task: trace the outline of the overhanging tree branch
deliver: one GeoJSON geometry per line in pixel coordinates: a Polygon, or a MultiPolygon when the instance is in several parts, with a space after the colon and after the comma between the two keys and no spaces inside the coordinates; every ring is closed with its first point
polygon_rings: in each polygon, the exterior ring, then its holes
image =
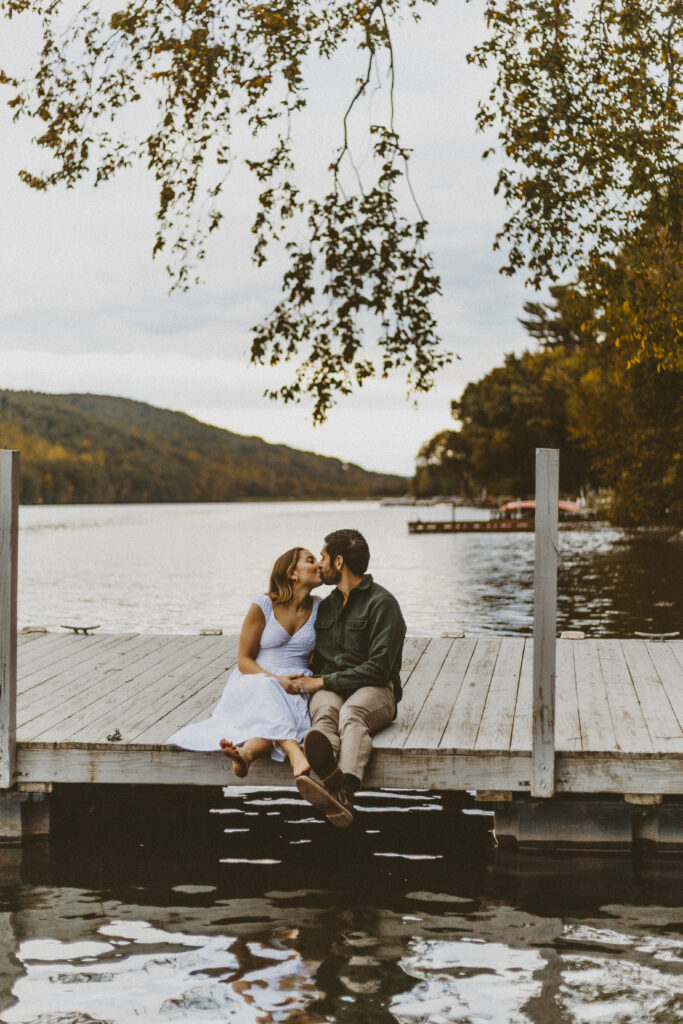
{"type": "Polygon", "coordinates": [[[450,355],[442,351],[430,305],[440,286],[429,255],[421,252],[427,225],[420,210],[416,221],[402,216],[401,188],[412,194],[406,172],[408,155],[393,126],[393,55],[389,24],[404,11],[418,18],[421,7],[436,0],[276,0],[267,4],[241,0],[136,0],[108,17],[87,2],[67,21],[57,0],[3,0],[0,9],[8,19],[29,11],[41,18],[43,45],[34,75],[22,82],[10,73],[0,73],[0,83],[10,87],[13,116],[42,124],[37,143],[51,158],[44,172],[21,170],[23,181],[32,188],[72,187],[88,176],[96,186],[137,161],[143,161],[159,186],[154,257],[165,255],[173,288],[187,289],[198,282],[198,264],[205,256],[206,240],[222,221],[227,167],[242,158],[261,186],[253,229],[255,263],[265,263],[269,242],[283,243],[290,259],[281,302],[254,332],[253,362],[300,360],[293,382],[273,392],[288,401],[312,395],[315,420],[323,420],[336,399],[372,376],[403,368],[410,390],[427,390],[450,355]],[[343,117],[344,141],[331,166],[332,190],[323,199],[302,194],[297,184],[292,145],[292,119],[306,107],[305,65],[314,57],[328,58],[351,42],[367,54],[367,68],[343,117]],[[390,62],[389,122],[369,126],[376,160],[372,180],[364,190],[349,147],[349,117],[366,90],[379,56],[388,49],[390,62]],[[235,152],[231,134],[239,121],[246,124],[257,146],[268,145],[267,156],[235,152]],[[136,106],[151,125],[129,140],[122,129],[122,115],[136,106]],[[341,169],[345,156],[355,172],[355,187],[342,190],[341,169]],[[297,241],[302,220],[311,233],[308,246],[297,241]]]}

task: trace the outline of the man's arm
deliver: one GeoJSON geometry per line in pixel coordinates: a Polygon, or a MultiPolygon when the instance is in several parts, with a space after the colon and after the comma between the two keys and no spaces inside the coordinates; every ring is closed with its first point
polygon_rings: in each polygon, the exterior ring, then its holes
{"type": "Polygon", "coordinates": [[[405,625],[397,605],[392,600],[387,600],[375,607],[371,613],[367,659],[357,666],[325,674],[321,677],[311,677],[297,680],[302,691],[313,692],[322,688],[335,692],[353,691],[363,686],[386,686],[390,680],[392,670],[396,657],[405,637],[405,625]]]}

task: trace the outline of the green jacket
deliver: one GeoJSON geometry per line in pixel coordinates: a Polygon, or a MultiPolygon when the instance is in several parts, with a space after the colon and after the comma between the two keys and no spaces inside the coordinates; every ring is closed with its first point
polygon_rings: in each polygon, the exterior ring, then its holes
{"type": "Polygon", "coordinates": [[[325,690],[349,694],[364,686],[385,686],[389,681],[393,683],[396,701],[400,700],[402,693],[400,677],[402,650],[406,627],[399,605],[394,597],[368,574],[350,593],[345,606],[341,592],[337,587],[321,601],[315,623],[316,643],[313,661],[313,674],[323,677],[325,690]]]}

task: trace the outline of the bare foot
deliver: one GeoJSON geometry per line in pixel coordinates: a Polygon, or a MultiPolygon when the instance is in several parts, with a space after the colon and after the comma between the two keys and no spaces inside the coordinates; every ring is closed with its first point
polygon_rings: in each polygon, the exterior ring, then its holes
{"type": "Polygon", "coordinates": [[[222,752],[233,760],[233,770],[236,776],[243,779],[247,776],[249,768],[249,762],[243,755],[241,749],[226,739],[221,739],[220,744],[222,752]]]}

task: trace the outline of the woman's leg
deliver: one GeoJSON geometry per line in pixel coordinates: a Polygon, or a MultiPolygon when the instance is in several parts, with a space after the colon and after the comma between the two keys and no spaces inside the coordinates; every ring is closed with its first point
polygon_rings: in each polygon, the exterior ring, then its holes
{"type": "Polygon", "coordinates": [[[249,739],[239,747],[224,738],[220,740],[221,751],[233,760],[233,769],[236,776],[243,779],[248,773],[250,765],[252,761],[269,753],[272,747],[272,741],[257,736],[249,739]]]}
{"type": "Polygon", "coordinates": [[[284,751],[290,762],[295,778],[299,777],[310,769],[309,763],[298,742],[295,739],[277,740],[281,749],[284,751]]]}

